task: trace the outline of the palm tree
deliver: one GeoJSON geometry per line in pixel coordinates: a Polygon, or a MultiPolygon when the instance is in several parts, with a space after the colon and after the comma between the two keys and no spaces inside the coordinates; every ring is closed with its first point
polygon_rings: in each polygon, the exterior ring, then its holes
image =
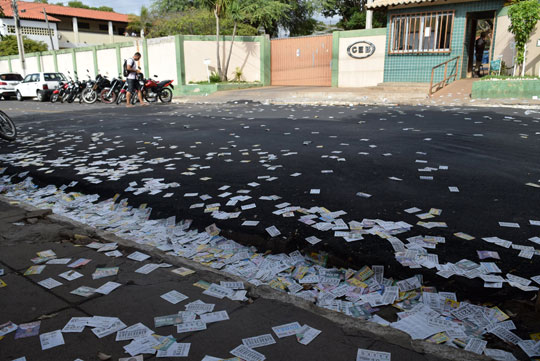
{"type": "Polygon", "coordinates": [[[152,26],[152,18],[148,9],[144,6],[142,6],[140,12],[140,16],[129,14],[129,23],[126,29],[129,31],[139,33],[142,31],[144,34],[148,34],[150,29],[152,26]]]}
{"type": "Polygon", "coordinates": [[[220,36],[220,18],[225,15],[229,7],[234,0],[200,0],[200,5],[208,9],[213,12],[216,20],[216,40],[217,62],[217,68],[219,76],[222,80],[226,80],[227,76],[223,74],[221,63],[220,54],[220,48],[219,50],[220,42],[219,38],[220,36]]]}

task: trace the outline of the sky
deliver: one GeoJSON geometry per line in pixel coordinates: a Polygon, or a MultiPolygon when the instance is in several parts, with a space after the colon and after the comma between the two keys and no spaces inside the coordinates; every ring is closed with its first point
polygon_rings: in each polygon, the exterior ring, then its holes
{"type": "MultiPolygon", "coordinates": [[[[89,0],[82,0],[83,3],[92,7],[107,6],[113,7],[114,10],[120,13],[124,13],[128,14],[130,13],[139,14],[141,6],[151,7],[150,6],[153,0],[89,0]]],[[[323,21],[326,23],[336,24],[339,19],[338,17],[330,18],[325,18],[321,16],[316,16],[317,20],[323,21]]],[[[69,0],[49,0],[49,3],[55,3],[62,2],[66,5],[69,0]]]]}

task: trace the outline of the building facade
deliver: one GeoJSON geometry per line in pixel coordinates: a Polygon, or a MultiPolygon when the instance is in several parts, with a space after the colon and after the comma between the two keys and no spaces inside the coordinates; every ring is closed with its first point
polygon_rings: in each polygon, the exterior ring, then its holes
{"type": "MultiPolygon", "coordinates": [[[[508,67],[514,64],[515,49],[512,35],[508,30],[509,23],[507,2],[502,0],[376,0],[368,6],[375,10],[383,8],[388,9],[384,74],[384,82],[430,82],[432,68],[452,59],[452,70],[461,78],[473,76],[475,47],[475,41],[483,31],[488,34],[488,48],[483,60],[487,65],[491,60],[502,59],[508,67]]],[[[532,36],[528,48],[526,70],[529,75],[538,75],[539,67],[540,46],[537,30],[532,36]]]]}
{"type": "MultiPolygon", "coordinates": [[[[110,12],[39,3],[18,1],[19,16],[21,20],[21,30],[24,36],[34,40],[42,41],[48,44],[50,50],[65,49],[123,42],[134,39],[133,34],[127,34],[126,29],[129,22],[129,15],[110,12]],[[52,45],[49,35],[49,30],[53,38],[52,45]],[[49,24],[47,25],[45,19],[46,12],[49,24]]],[[[0,34],[14,34],[14,22],[11,1],[7,0],[0,0],[0,5],[4,10],[4,18],[0,18],[0,34]]]]}

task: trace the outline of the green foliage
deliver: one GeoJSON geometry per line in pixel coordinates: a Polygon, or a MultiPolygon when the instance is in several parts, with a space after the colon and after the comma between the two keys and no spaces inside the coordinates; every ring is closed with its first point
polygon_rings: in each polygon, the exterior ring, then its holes
{"type": "MultiPolygon", "coordinates": [[[[355,11],[347,21],[343,19],[339,21],[337,25],[345,30],[366,29],[366,11],[355,11]]],[[[379,28],[386,27],[386,12],[375,12],[373,16],[373,24],[372,24],[374,28],[379,28]]]]}
{"type": "Polygon", "coordinates": [[[140,16],[134,15],[129,15],[129,23],[126,29],[130,32],[140,33],[143,29],[145,34],[149,33],[152,26],[153,19],[148,9],[144,6],[142,6],[140,12],[140,16]]]}
{"type": "Polygon", "coordinates": [[[528,0],[524,1],[515,2],[509,9],[508,13],[511,23],[509,30],[514,36],[516,44],[517,54],[517,61],[520,65],[524,62],[525,46],[540,19],[540,4],[538,0],[528,0]]]}
{"type": "MultiPolygon", "coordinates": [[[[148,34],[148,37],[156,37],[167,36],[176,34],[189,35],[215,35],[215,17],[210,11],[203,9],[191,9],[181,13],[171,14],[154,23],[148,34]]],[[[222,35],[232,35],[234,24],[234,20],[226,17],[220,21],[220,31],[222,35]]],[[[237,35],[252,36],[257,34],[257,29],[247,24],[238,23],[237,35]]]]}
{"type": "Polygon", "coordinates": [[[274,23],[272,27],[265,27],[267,33],[269,33],[272,37],[277,35],[279,26],[280,26],[288,30],[291,36],[299,36],[310,35],[317,29],[318,23],[313,17],[317,9],[316,4],[311,0],[278,0],[281,2],[289,5],[290,9],[285,13],[282,19],[274,23]]]}
{"type": "Polygon", "coordinates": [[[152,11],[160,15],[173,13],[180,12],[184,11],[196,6],[194,0],[155,0],[151,6],[152,11]]]}
{"type": "Polygon", "coordinates": [[[222,81],[221,77],[218,73],[214,72],[213,71],[209,77],[210,83],[220,83],[222,81]]]}
{"type": "Polygon", "coordinates": [[[234,73],[235,77],[234,77],[233,81],[237,82],[241,82],[242,80],[243,72],[241,68],[237,67],[236,66],[234,73]]]}
{"type": "Polygon", "coordinates": [[[236,0],[231,3],[229,7],[230,16],[235,20],[242,22],[247,22],[253,25],[265,27],[264,28],[270,27],[275,23],[287,19],[292,8],[289,4],[274,0],[236,0]]]}
{"type": "MultiPolygon", "coordinates": [[[[366,26],[366,10],[365,6],[367,2],[366,0],[318,0],[322,15],[331,17],[337,15],[341,17],[341,19],[337,25],[345,30],[364,29],[366,26]]],[[[373,22],[373,27],[375,28],[386,27],[386,11],[382,10],[374,11],[373,22]]]]}
{"type": "MultiPolygon", "coordinates": [[[[0,42],[0,56],[14,55],[18,54],[18,49],[16,37],[13,35],[7,35],[9,36],[4,36],[0,42]]],[[[23,37],[24,49],[25,53],[29,53],[46,51],[49,49],[45,43],[36,41],[23,37]]]]}
{"type": "Polygon", "coordinates": [[[68,7],[79,8],[95,10],[111,12],[114,12],[114,9],[110,7],[106,6],[94,7],[89,6],[85,4],[81,1],[69,1],[67,4],[68,7]]]}

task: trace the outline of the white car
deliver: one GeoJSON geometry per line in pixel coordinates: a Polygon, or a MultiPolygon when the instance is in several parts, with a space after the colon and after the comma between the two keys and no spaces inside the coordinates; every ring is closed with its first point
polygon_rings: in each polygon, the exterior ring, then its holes
{"type": "Polygon", "coordinates": [[[21,75],[17,73],[0,73],[0,95],[3,99],[7,100],[11,99],[11,97],[16,95],[15,86],[19,84],[23,79],[21,75]]]}
{"type": "Polygon", "coordinates": [[[15,88],[17,100],[21,101],[27,98],[37,98],[38,101],[44,101],[49,97],[53,90],[59,86],[61,82],[67,81],[66,77],[61,73],[55,73],[42,72],[36,73],[28,74],[21,83],[18,84],[15,88]]]}

